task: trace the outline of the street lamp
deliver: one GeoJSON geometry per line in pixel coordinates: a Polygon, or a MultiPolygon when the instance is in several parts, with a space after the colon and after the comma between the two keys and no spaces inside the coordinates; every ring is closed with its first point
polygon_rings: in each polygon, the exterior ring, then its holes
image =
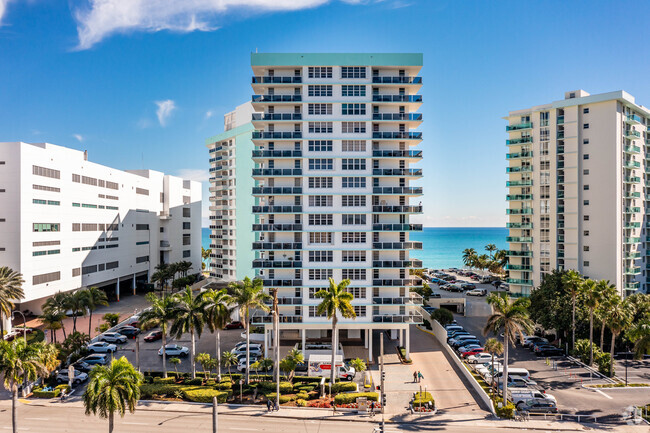
{"type": "Polygon", "coordinates": [[[20,311],[18,310],[16,310],[12,312],[11,317],[13,321],[14,319],[15,312],[21,315],[23,319],[23,331],[24,341],[26,345],[27,343],[27,339],[26,334],[27,336],[26,327],[26,318],[24,314],[20,311]]]}

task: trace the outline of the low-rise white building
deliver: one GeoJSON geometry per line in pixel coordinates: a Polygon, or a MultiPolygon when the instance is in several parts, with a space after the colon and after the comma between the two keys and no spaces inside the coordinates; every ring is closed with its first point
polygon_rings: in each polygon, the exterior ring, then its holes
{"type": "Polygon", "coordinates": [[[201,272],[201,183],[149,170],[123,171],[88,161],[87,153],[47,143],[0,142],[0,263],[22,273],[25,297],[18,302],[17,309],[40,313],[43,302],[58,291],[63,292],[93,286],[103,288],[111,299],[119,299],[120,294],[133,293],[139,283],[146,283],[158,264],[185,261],[193,263],[191,273],[201,272]]]}

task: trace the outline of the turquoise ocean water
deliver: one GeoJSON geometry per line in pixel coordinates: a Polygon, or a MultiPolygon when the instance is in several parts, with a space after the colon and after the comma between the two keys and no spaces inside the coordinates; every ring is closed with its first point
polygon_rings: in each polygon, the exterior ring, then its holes
{"type": "MultiPolygon", "coordinates": [[[[462,267],[461,253],[466,248],[474,248],[479,254],[484,252],[484,246],[492,242],[500,249],[504,249],[508,246],[505,241],[508,232],[507,228],[424,228],[422,232],[412,232],[409,240],[423,242],[423,250],[411,250],[411,257],[422,260],[425,268],[437,268],[462,267]]],[[[210,229],[202,228],[202,244],[205,248],[209,248],[210,240],[210,229]]]]}

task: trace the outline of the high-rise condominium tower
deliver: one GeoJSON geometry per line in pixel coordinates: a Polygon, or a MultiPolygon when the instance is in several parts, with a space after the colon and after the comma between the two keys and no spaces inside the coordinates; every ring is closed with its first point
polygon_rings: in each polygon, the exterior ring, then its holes
{"type": "MultiPolygon", "coordinates": [[[[423,115],[416,113],[423,99],[418,93],[423,81],[417,76],[422,66],[422,54],[255,54],[251,57],[253,72],[253,123],[255,198],[254,250],[257,256],[253,266],[268,290],[278,289],[281,337],[304,339],[327,337],[332,321],[317,312],[316,292],[327,287],[329,277],[336,282],[349,278],[356,319],[338,317],[341,338],[363,340],[372,359],[372,330],[388,330],[408,347],[408,324],[422,322],[409,289],[417,281],[408,273],[411,267],[421,267],[421,262],[410,257],[409,250],[422,248],[421,243],[410,241],[410,232],[423,229],[421,225],[409,223],[410,215],[423,212],[418,197],[422,195],[422,188],[411,184],[422,176],[422,170],[410,166],[422,159],[422,152],[413,148],[422,141],[422,133],[410,131],[421,124],[423,115]]],[[[253,323],[271,328],[271,315],[260,315],[253,318],[253,323]]]]}
{"type": "Polygon", "coordinates": [[[579,90],[566,93],[563,100],[509,113],[507,130],[508,192],[507,198],[510,286],[512,292],[526,295],[541,282],[542,276],[556,268],[577,270],[589,278],[610,280],[624,296],[639,290],[648,291],[646,281],[648,230],[650,226],[646,219],[649,179],[646,167],[650,152],[650,137],[646,128],[650,123],[650,110],[635,103],[635,98],[623,91],[592,95],[579,90]]]}

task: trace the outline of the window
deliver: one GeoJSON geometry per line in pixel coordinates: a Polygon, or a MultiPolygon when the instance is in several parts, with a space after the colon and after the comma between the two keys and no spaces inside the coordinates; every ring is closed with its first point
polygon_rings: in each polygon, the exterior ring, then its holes
{"type": "Polygon", "coordinates": [[[343,269],[342,272],[342,279],[357,280],[365,280],[366,278],[366,269],[343,269]]]}
{"type": "Polygon", "coordinates": [[[350,103],[343,103],[342,106],[342,115],[365,115],[366,113],[366,104],[350,103]]]}
{"type": "Polygon", "coordinates": [[[360,232],[343,232],[342,235],[342,243],[366,243],[366,233],[360,232]]]}
{"type": "Polygon", "coordinates": [[[342,133],[365,133],[366,131],[366,123],[364,122],[342,122],[342,133]]]}
{"type": "Polygon", "coordinates": [[[88,265],[90,266],[86,266],[82,267],[82,273],[84,274],[88,274],[97,272],[98,268],[97,265],[88,265]]]}
{"type": "Polygon", "coordinates": [[[191,257],[191,250],[184,250],[183,253],[183,258],[187,258],[191,257]]]}
{"type": "Polygon", "coordinates": [[[585,190],[589,190],[589,185],[584,185],[583,188],[585,190]]]}
{"type": "Polygon", "coordinates": [[[116,261],[112,262],[106,263],[105,268],[107,270],[115,269],[115,268],[119,267],[119,261],[116,261]]]}
{"type": "MultiPolygon", "coordinates": [[[[313,281],[316,280],[327,280],[333,276],[333,269],[309,269],[308,279],[313,281]]],[[[311,289],[314,289],[314,293],[320,290],[320,288],[310,288],[310,298],[314,298],[311,293],[311,289]]]]}
{"type": "Polygon", "coordinates": [[[73,268],[72,271],[72,277],[76,277],[81,275],[81,268],[73,268]]]}
{"type": "Polygon", "coordinates": [[[98,230],[98,226],[97,224],[89,223],[82,223],[81,226],[81,231],[96,231],[98,230]]]}
{"type": "Polygon", "coordinates": [[[187,230],[191,229],[191,223],[189,222],[183,222],[182,225],[183,230],[187,230]]]}
{"type": "Polygon", "coordinates": [[[34,223],[33,226],[33,231],[36,232],[59,232],[60,230],[60,224],[58,223],[34,223]]]}
{"type": "Polygon", "coordinates": [[[583,126],[583,129],[589,129],[589,123],[585,123],[583,126]]]}
{"type": "Polygon", "coordinates": [[[312,244],[331,244],[332,242],[332,233],[330,232],[310,232],[309,235],[309,243],[312,244]]]}
{"type": "Polygon", "coordinates": [[[309,159],[309,169],[312,170],[333,170],[333,159],[317,158],[315,159],[309,159]]]}
{"type": "Polygon", "coordinates": [[[333,123],[331,122],[309,122],[308,125],[308,132],[311,133],[332,133],[333,131],[333,123]]]}
{"type": "Polygon", "coordinates": [[[341,69],[341,78],[366,78],[366,67],[360,66],[343,66],[341,69]]]}
{"type": "Polygon", "coordinates": [[[583,171],[583,175],[589,175],[589,169],[584,169],[583,171]]]}
{"type": "Polygon", "coordinates": [[[51,178],[60,179],[60,171],[43,167],[38,167],[40,166],[33,165],[33,175],[36,175],[51,178]]]}
{"type": "Polygon", "coordinates": [[[147,224],[136,224],[136,230],[149,230],[149,225],[147,224]]]}
{"type": "Polygon", "coordinates": [[[366,251],[343,251],[342,254],[342,261],[345,262],[365,262],[366,260],[366,251]]]}
{"type": "Polygon", "coordinates": [[[140,241],[136,242],[136,245],[148,245],[149,243],[149,241],[140,241]]]}
{"type": "Polygon", "coordinates": [[[308,145],[308,150],[311,151],[316,151],[320,152],[325,151],[332,151],[332,140],[309,140],[308,145]]]}
{"type": "Polygon", "coordinates": [[[585,200],[582,202],[584,203],[582,204],[586,206],[589,205],[589,200],[585,200]]]}
{"type": "Polygon", "coordinates": [[[355,158],[343,158],[342,161],[342,170],[365,170],[366,168],[366,161],[365,159],[355,158]]]}
{"type": "Polygon", "coordinates": [[[589,221],[589,215],[584,215],[583,218],[584,221],[589,221]]]}
{"type": "Polygon", "coordinates": [[[366,206],[366,196],[355,195],[353,196],[342,196],[342,206],[345,207],[359,207],[366,206]]]}
{"type": "Polygon", "coordinates": [[[317,195],[315,196],[311,195],[313,196],[309,196],[309,206],[316,207],[331,207],[333,204],[333,196],[317,195]]]}
{"type": "Polygon", "coordinates": [[[309,217],[309,225],[326,225],[331,226],[333,223],[333,215],[329,214],[310,214],[309,217]]]}
{"type": "Polygon", "coordinates": [[[317,309],[318,311],[318,306],[309,306],[308,313],[309,317],[327,317],[327,313],[325,312],[321,313],[323,314],[318,314],[317,309]]]}
{"type": "Polygon", "coordinates": [[[331,177],[309,177],[308,182],[308,183],[309,188],[318,188],[329,189],[333,188],[333,178],[331,177]]]}
{"type": "Polygon", "coordinates": [[[332,104],[314,104],[310,103],[309,105],[308,103],[308,114],[311,115],[331,115],[332,113],[332,104]]]}
{"type": "Polygon", "coordinates": [[[182,241],[182,245],[191,245],[191,235],[189,234],[183,234],[182,241]]]}
{"type": "Polygon", "coordinates": [[[52,241],[36,241],[32,243],[34,247],[45,246],[60,245],[60,241],[56,240],[52,241]]]}
{"type": "Polygon", "coordinates": [[[332,67],[328,67],[316,66],[314,67],[309,67],[308,70],[308,78],[332,78],[332,67]]]}
{"type": "Polygon", "coordinates": [[[365,188],[366,186],[366,178],[364,177],[342,177],[342,188],[365,188]]]}
{"type": "Polygon", "coordinates": [[[583,264],[584,267],[589,267],[589,261],[584,261],[583,264]]]}
{"type": "Polygon", "coordinates": [[[366,86],[362,85],[343,85],[342,88],[342,96],[345,97],[357,97],[362,96],[360,97],[366,96],[366,86]]]}
{"type": "Polygon", "coordinates": [[[366,141],[364,140],[342,140],[342,151],[345,152],[355,152],[366,151],[366,141]]]}
{"type": "Polygon", "coordinates": [[[149,190],[141,188],[136,188],[136,194],[144,195],[148,196],[149,194],[149,190]]]}
{"type": "Polygon", "coordinates": [[[86,176],[82,176],[81,179],[81,183],[84,184],[95,186],[99,185],[98,184],[98,180],[94,178],[86,176]]]}
{"type": "Polygon", "coordinates": [[[549,170],[550,168],[550,160],[543,160],[541,161],[540,162],[540,169],[543,170],[549,170]]]}
{"type": "MultiPolygon", "coordinates": [[[[548,128],[544,128],[540,130],[540,141],[548,141],[550,136],[550,133],[548,128]]],[[[544,143],[547,144],[548,146],[548,143],[544,143]]]]}
{"type": "Polygon", "coordinates": [[[119,187],[118,183],[107,181],[106,182],[106,188],[117,190],[119,189],[119,187]]]}
{"type": "Polygon", "coordinates": [[[583,139],[583,145],[589,144],[589,139],[583,139]]]}
{"type": "Polygon", "coordinates": [[[309,262],[333,262],[333,252],[331,251],[309,251],[309,262]]]}
{"type": "Polygon", "coordinates": [[[589,230],[585,230],[583,233],[584,236],[589,236],[589,230]]]}
{"type": "Polygon", "coordinates": [[[547,186],[540,186],[540,198],[543,199],[549,199],[550,197],[550,186],[546,185],[547,186]]]}
{"type": "Polygon", "coordinates": [[[141,256],[136,258],[136,264],[148,262],[149,260],[149,256],[141,256]]]}
{"type": "Polygon", "coordinates": [[[541,229],[540,232],[540,242],[550,242],[550,230],[546,229],[541,229]]]}
{"type": "Polygon", "coordinates": [[[33,189],[36,190],[48,191],[53,192],[60,192],[60,188],[47,186],[39,185],[33,185],[33,189]]]}
{"type": "Polygon", "coordinates": [[[583,157],[584,160],[588,160],[589,158],[589,154],[584,154],[583,157]]]}
{"type": "Polygon", "coordinates": [[[589,112],[589,108],[584,108],[583,110],[583,114],[588,114],[589,112]]]}
{"type": "Polygon", "coordinates": [[[182,216],[186,218],[192,217],[191,216],[191,208],[187,207],[184,207],[182,212],[183,214],[182,216]]]}
{"type": "Polygon", "coordinates": [[[343,214],[342,217],[342,224],[345,225],[365,225],[366,223],[366,215],[364,214],[343,214]]]}
{"type": "Polygon", "coordinates": [[[366,298],[366,288],[364,287],[348,287],[346,292],[353,294],[354,299],[362,299],[366,298]]]}
{"type": "Polygon", "coordinates": [[[60,271],[56,271],[58,272],[53,272],[45,274],[35,275],[33,277],[33,283],[31,284],[35,285],[47,283],[54,281],[60,280],[60,271]]]}
{"type": "Polygon", "coordinates": [[[367,312],[367,310],[366,306],[354,306],[355,315],[358,317],[365,317],[367,312]]]}
{"type": "Polygon", "coordinates": [[[589,250],[589,246],[585,246],[587,245],[583,246],[583,251],[588,252],[589,250]]]}
{"type": "Polygon", "coordinates": [[[308,96],[313,97],[332,97],[332,85],[308,85],[308,96]]]}

